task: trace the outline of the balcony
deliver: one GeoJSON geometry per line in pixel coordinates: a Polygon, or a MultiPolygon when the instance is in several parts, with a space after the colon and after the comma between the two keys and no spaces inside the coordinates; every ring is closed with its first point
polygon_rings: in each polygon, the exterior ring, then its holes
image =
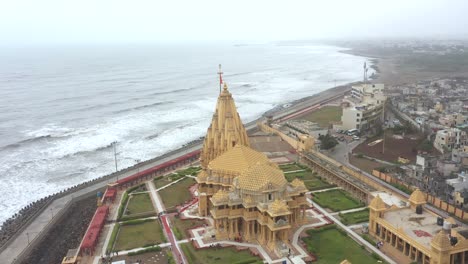
{"type": "Polygon", "coordinates": [[[244,209],[242,208],[238,209],[233,209],[229,210],[229,216],[230,218],[241,217],[243,214],[244,209]]]}
{"type": "Polygon", "coordinates": [[[243,215],[244,219],[247,221],[253,220],[257,218],[257,212],[255,211],[250,212],[246,210],[244,210],[243,215]]]}
{"type": "Polygon", "coordinates": [[[210,210],[210,211],[214,219],[220,219],[218,218],[228,217],[229,215],[229,209],[214,209],[210,210]]]}
{"type": "Polygon", "coordinates": [[[291,228],[291,227],[290,223],[286,220],[277,220],[276,222],[271,218],[269,218],[267,224],[271,230],[278,230],[291,228]]]}

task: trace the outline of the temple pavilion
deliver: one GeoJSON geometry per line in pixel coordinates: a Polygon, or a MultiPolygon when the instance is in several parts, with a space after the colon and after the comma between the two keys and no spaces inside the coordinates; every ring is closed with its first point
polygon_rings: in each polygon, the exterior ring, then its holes
{"type": "Polygon", "coordinates": [[[289,236],[292,229],[305,221],[305,210],[308,206],[306,195],[307,190],[303,182],[298,179],[288,183],[279,167],[268,159],[266,155],[249,147],[249,138],[237,111],[236,106],[226,84],[225,83],[217,101],[216,109],[206,135],[201,155],[201,165],[202,169],[197,176],[199,199],[199,215],[204,216],[211,216],[214,220],[216,239],[237,239],[250,242],[256,242],[280,254],[287,248],[289,236]]]}

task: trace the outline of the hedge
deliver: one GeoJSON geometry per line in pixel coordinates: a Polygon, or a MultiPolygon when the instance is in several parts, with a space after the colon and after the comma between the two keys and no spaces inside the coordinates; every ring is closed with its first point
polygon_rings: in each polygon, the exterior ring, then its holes
{"type": "Polygon", "coordinates": [[[108,246],[107,247],[106,252],[110,253],[112,250],[118,233],[120,228],[120,224],[118,223],[116,223],[112,231],[108,246]]]}

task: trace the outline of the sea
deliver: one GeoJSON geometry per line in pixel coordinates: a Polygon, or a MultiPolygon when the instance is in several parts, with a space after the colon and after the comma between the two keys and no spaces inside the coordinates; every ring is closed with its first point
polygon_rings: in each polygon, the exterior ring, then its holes
{"type": "Polygon", "coordinates": [[[75,185],[116,171],[112,143],[116,142],[117,158],[119,170],[141,161],[148,160],[175,149],[204,135],[211,120],[219,90],[218,64],[222,64],[223,78],[233,95],[241,117],[244,122],[252,121],[268,110],[295,100],[315,94],[331,87],[362,79],[364,61],[371,65],[370,59],[339,52],[345,49],[340,47],[312,44],[259,43],[238,45],[232,44],[122,45],[65,45],[6,47],[0,48],[0,224],[30,202],[75,185]]]}

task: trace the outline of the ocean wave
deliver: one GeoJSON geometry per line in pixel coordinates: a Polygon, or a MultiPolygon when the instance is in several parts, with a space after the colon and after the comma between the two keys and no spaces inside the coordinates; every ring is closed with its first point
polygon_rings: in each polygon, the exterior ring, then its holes
{"type": "Polygon", "coordinates": [[[140,110],[149,108],[153,108],[153,107],[167,104],[174,103],[174,101],[167,101],[163,102],[159,102],[151,104],[145,105],[129,108],[123,109],[116,111],[112,112],[115,114],[124,113],[126,112],[140,110]]]}

